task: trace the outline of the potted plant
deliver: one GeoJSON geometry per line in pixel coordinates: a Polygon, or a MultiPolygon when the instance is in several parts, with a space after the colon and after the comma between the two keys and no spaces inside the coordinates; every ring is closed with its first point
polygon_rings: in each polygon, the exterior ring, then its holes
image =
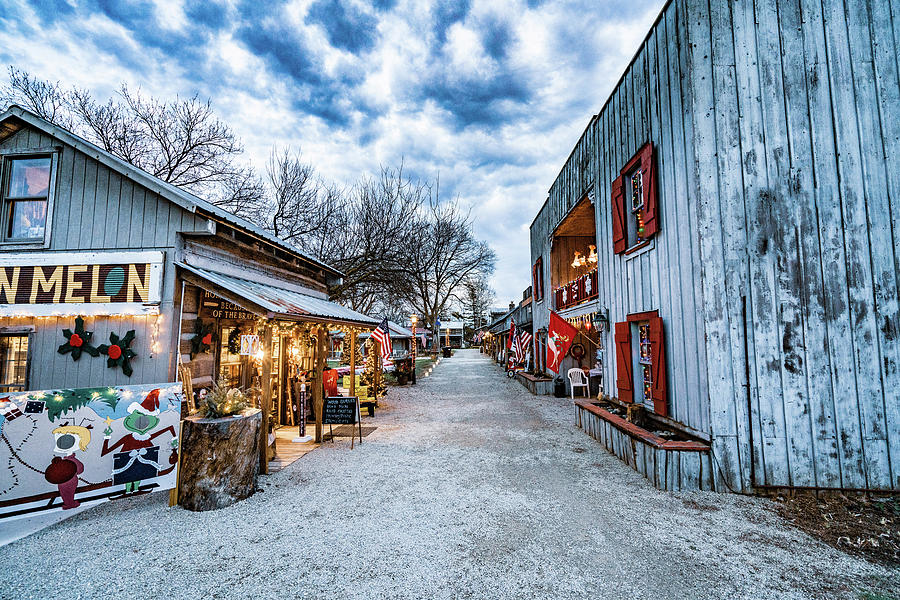
{"type": "Polygon", "coordinates": [[[261,424],[261,410],[252,407],[249,394],[237,388],[229,387],[221,380],[201,396],[197,411],[185,419],[182,426],[182,455],[179,476],[179,504],[187,509],[199,511],[221,508],[252,495],[256,489],[259,470],[259,440],[261,424]]]}

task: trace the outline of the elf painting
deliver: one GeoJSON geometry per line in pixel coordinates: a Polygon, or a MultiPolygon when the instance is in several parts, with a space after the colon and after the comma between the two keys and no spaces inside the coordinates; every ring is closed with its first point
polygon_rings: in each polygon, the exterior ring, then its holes
{"type": "Polygon", "coordinates": [[[173,488],[176,482],[178,457],[178,429],[180,418],[181,386],[166,384],[33,391],[0,396],[0,528],[11,526],[10,522],[55,512],[60,520],[77,508],[83,508],[104,501],[173,488]]]}

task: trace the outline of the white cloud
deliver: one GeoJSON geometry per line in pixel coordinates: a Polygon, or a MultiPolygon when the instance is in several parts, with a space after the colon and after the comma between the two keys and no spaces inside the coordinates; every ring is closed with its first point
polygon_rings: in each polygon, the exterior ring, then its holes
{"type": "Polygon", "coordinates": [[[232,0],[222,22],[198,23],[188,5],[174,0],[160,0],[155,14],[134,16],[161,22],[160,36],[187,35],[183,47],[142,28],[132,28],[116,14],[89,13],[84,5],[72,16],[49,17],[25,2],[10,5],[11,18],[0,15],[0,58],[40,77],[88,88],[103,97],[125,82],[159,98],[196,93],[211,97],[216,111],[243,140],[249,162],[262,168],[273,144],[299,146],[324,177],[345,183],[403,159],[409,172],[441,178],[442,188],[456,192],[472,208],[477,230],[496,250],[499,264],[493,281],[500,305],[519,298],[530,282],[530,254],[528,228],[562,165],[593,113],[599,110],[658,13],[664,0],[551,1],[532,9],[520,0],[478,1],[439,28],[434,20],[447,10],[427,1],[401,0],[390,11],[380,14],[369,3],[354,0],[344,6],[374,23],[369,31],[345,31],[336,19],[333,30],[305,22],[316,0],[293,1],[284,11],[266,4],[257,22],[245,22],[237,0],[232,0]],[[298,45],[291,50],[273,46],[287,37],[272,33],[272,46],[254,51],[242,37],[242,25],[254,31],[281,26],[298,45]],[[346,123],[333,123],[304,109],[304,103],[323,98],[348,117],[346,123]],[[361,48],[355,53],[328,43],[336,35],[346,35],[361,48]],[[291,69],[303,68],[322,82],[306,85],[291,69]],[[632,7],[625,18],[621,6],[632,7]]]}

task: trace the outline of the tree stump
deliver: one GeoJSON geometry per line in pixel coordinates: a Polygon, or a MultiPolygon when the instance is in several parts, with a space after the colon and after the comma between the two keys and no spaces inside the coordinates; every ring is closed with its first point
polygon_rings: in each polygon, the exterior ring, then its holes
{"type": "Polygon", "coordinates": [[[189,510],[202,511],[223,508],[252,495],[256,489],[259,472],[259,439],[262,416],[260,409],[248,409],[239,415],[217,419],[212,419],[196,416],[187,417],[182,423],[181,456],[178,503],[189,510]]]}

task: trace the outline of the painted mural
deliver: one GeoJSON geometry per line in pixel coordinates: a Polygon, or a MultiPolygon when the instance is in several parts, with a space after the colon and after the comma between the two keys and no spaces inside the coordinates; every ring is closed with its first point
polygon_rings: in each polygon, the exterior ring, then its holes
{"type": "Polygon", "coordinates": [[[29,517],[56,511],[60,513],[87,505],[175,488],[178,457],[178,437],[182,394],[180,384],[164,384],[32,391],[0,395],[0,521],[29,517]]]}

